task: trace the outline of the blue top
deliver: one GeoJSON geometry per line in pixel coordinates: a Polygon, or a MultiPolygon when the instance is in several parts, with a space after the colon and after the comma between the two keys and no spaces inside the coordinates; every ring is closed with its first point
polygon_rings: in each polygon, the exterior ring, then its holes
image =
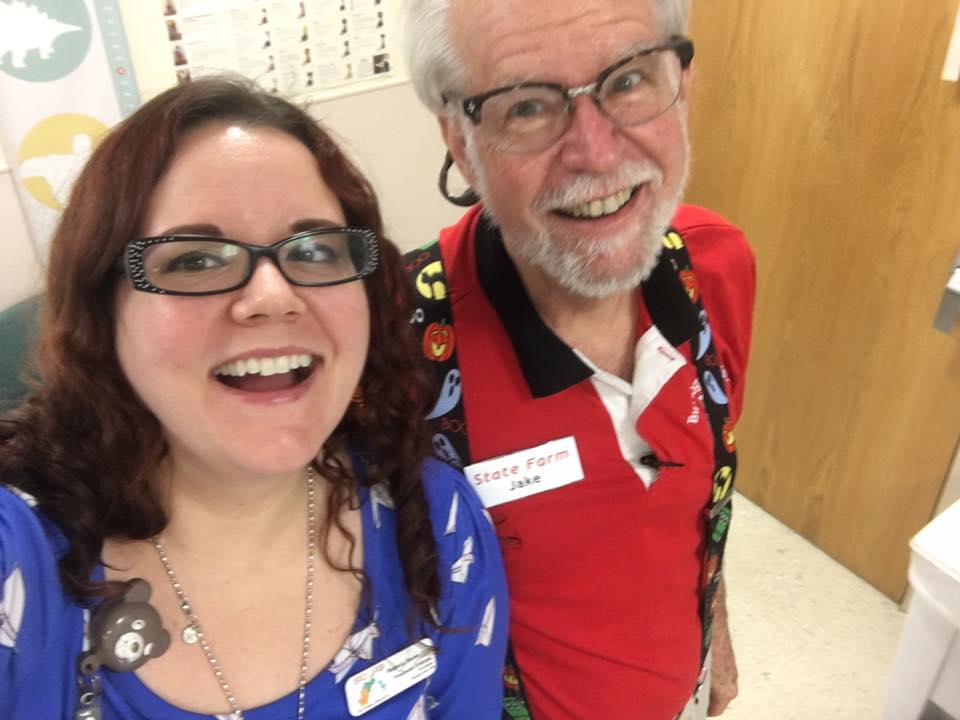
{"type": "MultiPolygon", "coordinates": [[[[386,486],[360,487],[365,572],[369,580],[372,602],[363,602],[349,639],[328,667],[307,684],[306,718],[349,718],[345,689],[352,676],[426,637],[437,647],[435,673],[362,715],[367,720],[446,718],[451,720],[500,719],[502,689],[501,674],[506,645],[508,601],[498,541],[474,490],[456,470],[429,458],[424,465],[423,479],[438,551],[443,592],[438,610],[440,620],[451,631],[437,631],[421,621],[411,635],[406,626],[410,603],[396,546],[396,520],[386,486]]],[[[62,533],[23,493],[0,486],[0,712],[5,720],[69,720],[77,709],[77,658],[84,648],[84,611],[65,594],[58,578],[56,560],[67,548],[62,533]]],[[[123,719],[208,720],[211,716],[185,711],[166,702],[145,686],[134,672],[117,672],[101,668],[103,720],[123,719]]],[[[290,720],[297,716],[297,691],[269,704],[243,712],[247,720],[290,720]]],[[[215,717],[230,720],[229,714],[215,717]]]]}

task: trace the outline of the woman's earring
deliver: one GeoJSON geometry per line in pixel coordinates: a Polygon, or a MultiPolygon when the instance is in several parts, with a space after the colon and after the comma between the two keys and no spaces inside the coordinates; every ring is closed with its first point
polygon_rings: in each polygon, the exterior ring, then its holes
{"type": "Polygon", "coordinates": [[[362,386],[358,385],[355,390],[350,401],[351,405],[356,407],[361,408],[365,406],[364,392],[362,386]]]}

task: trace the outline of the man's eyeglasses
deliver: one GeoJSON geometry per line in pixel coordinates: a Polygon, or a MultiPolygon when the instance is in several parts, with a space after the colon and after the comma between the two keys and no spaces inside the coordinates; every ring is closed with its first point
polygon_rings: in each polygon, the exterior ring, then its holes
{"type": "Polygon", "coordinates": [[[541,152],[558,140],[572,123],[572,101],[582,95],[589,95],[612,121],[623,127],[637,126],[652,120],[668,110],[680,96],[682,72],[690,66],[694,53],[693,44],[687,38],[676,36],[662,44],[639,51],[604,69],[591,84],[570,88],[557,83],[539,82],[524,82],[491,90],[462,100],[462,110],[488,137],[499,151],[522,154],[541,152]]]}
{"type": "Polygon", "coordinates": [[[175,235],[138,239],[127,242],[123,259],[124,269],[135,290],[176,295],[208,295],[228,292],[241,288],[250,280],[261,257],[269,258],[289,283],[300,286],[328,286],[354,281],[372,273],[378,265],[379,248],[376,235],[368,229],[347,227],[343,228],[320,228],[298,233],[268,246],[252,245],[228,239],[201,235],[175,235]]]}

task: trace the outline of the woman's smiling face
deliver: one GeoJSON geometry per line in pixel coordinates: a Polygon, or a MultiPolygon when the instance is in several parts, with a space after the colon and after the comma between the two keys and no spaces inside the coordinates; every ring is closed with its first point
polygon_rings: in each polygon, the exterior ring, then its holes
{"type": "MultiPolygon", "coordinates": [[[[270,261],[261,258],[247,286],[231,292],[207,296],[172,296],[134,291],[125,280],[117,294],[116,344],[120,365],[134,390],[163,426],[173,462],[206,469],[264,475],[294,471],[314,458],[345,412],[364,368],[370,333],[369,309],[362,281],[327,287],[291,286],[270,261]],[[242,378],[224,376],[241,361],[257,371],[242,378]],[[276,373],[291,364],[299,365],[309,358],[309,366],[276,373]],[[272,365],[273,375],[263,372],[272,365]]],[[[346,224],[341,204],[321,177],[316,159],[299,140],[278,130],[213,122],[187,134],[152,194],[140,235],[202,234],[220,236],[250,244],[269,245],[306,228],[346,224]]]]}

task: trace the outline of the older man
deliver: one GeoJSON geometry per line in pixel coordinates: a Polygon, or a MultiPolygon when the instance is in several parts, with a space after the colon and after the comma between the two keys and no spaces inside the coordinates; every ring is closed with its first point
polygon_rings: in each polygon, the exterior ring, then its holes
{"type": "Polygon", "coordinates": [[[406,263],[423,302],[414,317],[443,386],[432,413],[437,453],[463,468],[485,500],[501,540],[511,590],[511,651],[505,673],[505,712],[513,718],[661,720],[706,715],[708,703],[702,688],[712,653],[711,715],[720,714],[738,690],[719,573],[735,468],[733,423],[740,413],[754,293],[753,258],[741,232],[714,213],[680,204],[689,166],[686,114],[693,46],[685,37],[687,0],[406,0],[409,66],[420,98],[436,113],[449,154],[440,179],[445,196],[463,205],[483,200],[432,245],[410,254],[406,263]],[[455,198],[447,190],[446,176],[453,162],[474,190],[455,198]]]}

